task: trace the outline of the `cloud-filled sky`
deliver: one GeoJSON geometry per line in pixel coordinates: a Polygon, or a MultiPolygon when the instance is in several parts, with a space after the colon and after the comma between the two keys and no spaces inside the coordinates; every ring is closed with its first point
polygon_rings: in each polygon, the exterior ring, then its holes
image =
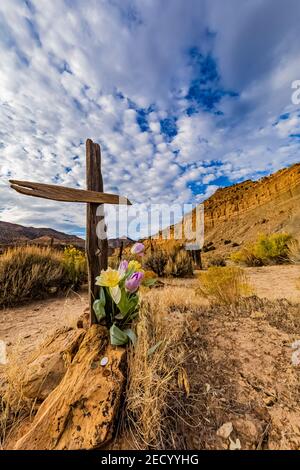
{"type": "Polygon", "coordinates": [[[26,198],[10,190],[7,182],[10,177],[85,188],[85,140],[89,137],[101,144],[105,190],[125,195],[134,203],[194,203],[202,201],[218,188],[251,178],[256,179],[300,160],[300,107],[292,103],[292,82],[300,79],[300,0],[0,0],[0,219],[25,225],[48,226],[72,233],[83,234],[85,223],[84,206],[26,198]]]}

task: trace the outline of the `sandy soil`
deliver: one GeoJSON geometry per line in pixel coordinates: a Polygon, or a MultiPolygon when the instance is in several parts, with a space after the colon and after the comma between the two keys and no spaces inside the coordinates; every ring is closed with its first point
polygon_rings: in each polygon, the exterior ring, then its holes
{"type": "Polygon", "coordinates": [[[293,313],[299,317],[293,326],[287,318],[290,314],[288,305],[275,301],[273,310],[272,301],[264,301],[256,306],[254,302],[252,315],[242,309],[236,311],[216,310],[210,314],[206,312],[196,313],[189,322],[189,341],[193,342],[194,355],[188,369],[192,393],[199,397],[196,409],[201,424],[196,433],[186,429],[188,448],[205,449],[226,449],[235,444],[242,449],[300,449],[300,368],[292,365],[291,358],[292,353],[291,344],[295,339],[299,339],[299,324],[300,308],[293,313]],[[218,430],[226,423],[231,423],[232,431],[229,437],[221,437],[218,430]],[[275,308],[278,315],[276,327],[273,325],[275,308]],[[255,315],[258,308],[261,315],[255,315]]]}
{"type": "Polygon", "coordinates": [[[256,294],[261,298],[276,299],[285,298],[293,302],[300,302],[300,266],[292,265],[284,265],[280,266],[273,266],[254,268],[246,268],[245,271],[248,277],[250,285],[254,288],[256,294]]]}
{"type": "Polygon", "coordinates": [[[6,342],[8,356],[12,350],[17,349],[19,354],[22,358],[34,350],[42,340],[55,329],[66,325],[75,326],[78,318],[87,306],[87,290],[82,290],[78,293],[70,293],[66,296],[59,297],[40,301],[36,301],[19,307],[4,310],[0,311],[0,340],[6,342]]]}
{"type": "MultiPolygon", "coordinates": [[[[211,307],[194,294],[198,280],[168,280],[165,289],[157,289],[157,294],[162,296],[165,315],[180,317],[186,330],[185,341],[191,353],[187,368],[191,389],[191,397],[197,397],[196,412],[202,426],[185,431],[187,447],[193,449],[226,449],[235,444],[243,449],[300,449],[300,368],[293,366],[291,360],[291,343],[300,338],[300,302],[300,291],[295,287],[300,277],[300,268],[296,266],[274,266],[261,268],[247,268],[249,281],[258,297],[248,299],[237,306],[211,307]],[[231,423],[233,429],[228,439],[218,436],[218,430],[224,423],[231,423]]],[[[0,338],[7,343],[9,352],[17,347],[20,359],[33,350],[41,340],[59,326],[74,324],[87,305],[87,292],[83,291],[78,294],[34,303],[0,312],[0,338]]]]}

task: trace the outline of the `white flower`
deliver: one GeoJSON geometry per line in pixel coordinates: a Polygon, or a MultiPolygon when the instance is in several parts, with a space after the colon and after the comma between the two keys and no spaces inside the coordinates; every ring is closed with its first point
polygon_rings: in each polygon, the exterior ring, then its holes
{"type": "Polygon", "coordinates": [[[121,298],[121,290],[119,286],[118,285],[114,287],[109,287],[110,294],[114,302],[117,304],[120,302],[121,298]]]}

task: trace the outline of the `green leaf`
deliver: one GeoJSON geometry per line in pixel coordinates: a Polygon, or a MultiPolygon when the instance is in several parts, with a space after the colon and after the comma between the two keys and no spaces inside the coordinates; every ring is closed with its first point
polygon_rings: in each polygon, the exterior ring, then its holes
{"type": "Polygon", "coordinates": [[[93,309],[95,313],[96,317],[98,321],[98,322],[106,316],[105,309],[103,303],[98,298],[93,304],[93,309]]]}
{"type": "Polygon", "coordinates": [[[134,346],[136,345],[137,339],[136,335],[133,330],[129,329],[125,329],[127,330],[124,330],[124,332],[131,341],[134,346]]]}
{"type": "Polygon", "coordinates": [[[132,312],[136,309],[139,299],[140,298],[136,295],[130,296],[129,295],[125,290],[122,290],[120,302],[118,303],[118,307],[123,317],[132,312]]]}
{"type": "Polygon", "coordinates": [[[101,286],[99,294],[99,299],[95,300],[93,304],[93,309],[95,313],[98,322],[106,316],[105,310],[104,306],[105,308],[106,301],[104,289],[101,286]]]}
{"type": "Polygon", "coordinates": [[[114,324],[113,324],[110,329],[110,340],[112,345],[117,346],[121,346],[127,344],[129,338],[127,334],[121,330],[114,324]]]}
{"type": "Polygon", "coordinates": [[[100,287],[99,298],[99,299],[102,303],[104,307],[106,302],[105,291],[103,287],[100,287]]]}
{"type": "Polygon", "coordinates": [[[147,354],[148,356],[148,357],[152,355],[159,347],[163,342],[161,339],[160,341],[155,344],[154,346],[149,349],[147,354]]]}

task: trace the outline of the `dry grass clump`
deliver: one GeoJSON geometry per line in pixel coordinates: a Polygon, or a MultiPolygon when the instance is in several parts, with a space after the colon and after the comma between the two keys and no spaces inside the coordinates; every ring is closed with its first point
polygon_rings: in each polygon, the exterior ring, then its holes
{"type": "Polygon", "coordinates": [[[85,263],[83,254],[80,260],[76,249],[71,249],[63,253],[50,248],[42,248],[34,246],[28,246],[9,249],[0,257],[0,307],[9,307],[21,303],[26,300],[45,298],[50,294],[68,288],[76,288],[83,281],[83,276],[82,257],[85,263]]]}
{"type": "Polygon", "coordinates": [[[211,267],[205,272],[199,274],[200,286],[198,287],[196,292],[206,298],[210,299],[212,302],[220,304],[233,304],[240,300],[240,298],[246,295],[250,295],[251,291],[250,287],[247,282],[247,278],[244,270],[238,267],[211,267]]]}
{"type": "Polygon", "coordinates": [[[18,346],[17,344],[13,351],[9,356],[8,364],[5,367],[5,377],[1,385],[0,396],[0,450],[12,433],[17,429],[24,420],[30,416],[33,411],[35,405],[34,401],[26,397],[23,392],[23,385],[26,381],[27,374],[28,372],[24,364],[20,364],[20,355],[18,346]]]}
{"type": "Polygon", "coordinates": [[[196,289],[200,282],[196,279],[189,279],[187,283],[184,279],[170,279],[164,280],[165,286],[163,289],[152,289],[147,297],[154,304],[162,317],[169,320],[168,314],[192,312],[199,310],[199,306],[208,305],[208,301],[196,294],[196,289]]]}
{"type": "Polygon", "coordinates": [[[289,252],[289,259],[291,262],[292,263],[296,264],[300,264],[300,241],[298,240],[292,240],[289,244],[289,248],[288,246],[289,252]]]}
{"type": "Polygon", "coordinates": [[[183,425],[194,426],[195,415],[190,412],[190,401],[189,379],[186,372],[185,363],[188,354],[183,339],[184,328],[180,322],[173,321],[171,325],[164,320],[164,311],[162,311],[158,295],[154,298],[151,296],[143,302],[140,315],[140,319],[137,325],[138,340],[137,345],[129,350],[128,365],[128,379],[123,417],[123,432],[130,435],[136,449],[173,449],[184,448],[185,444],[183,435],[180,431],[183,425]]]}

